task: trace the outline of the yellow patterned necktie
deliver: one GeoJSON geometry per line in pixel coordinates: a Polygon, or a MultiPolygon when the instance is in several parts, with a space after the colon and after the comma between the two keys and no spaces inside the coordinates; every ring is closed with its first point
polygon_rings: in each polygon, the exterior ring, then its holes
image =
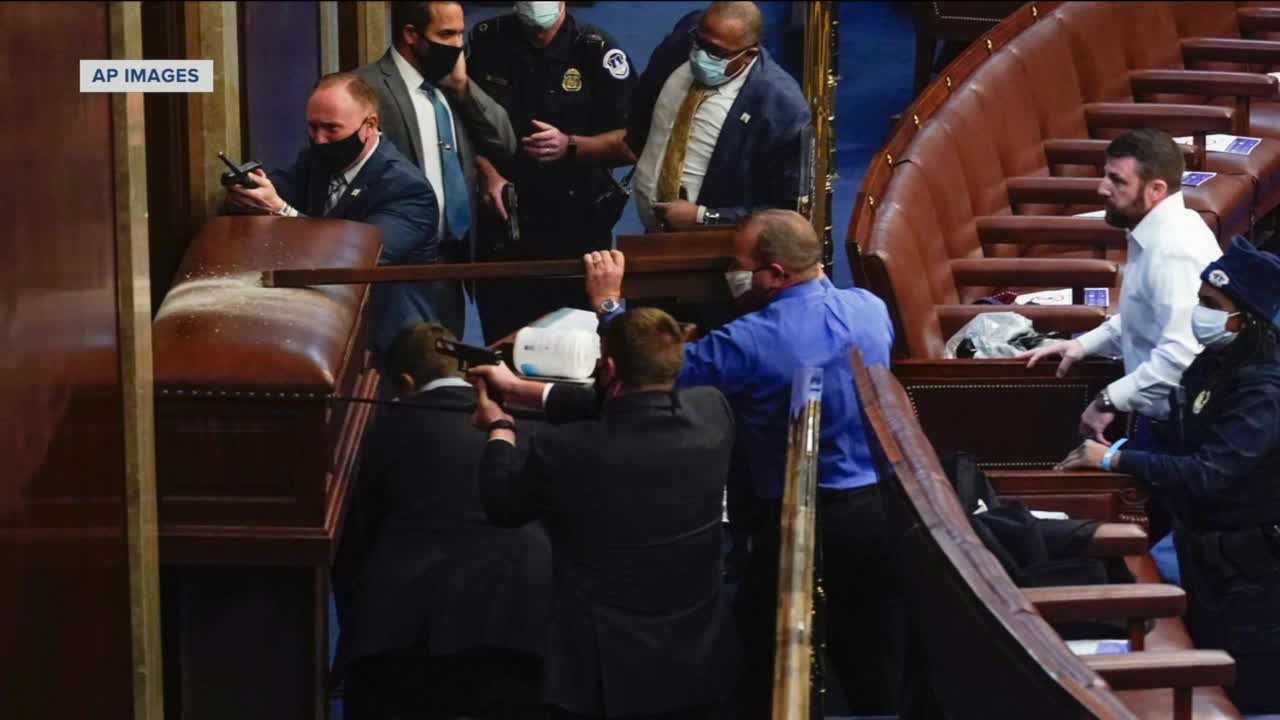
{"type": "Polygon", "coordinates": [[[695,83],[690,88],[675,118],[665,152],[655,192],[657,202],[670,202],[678,199],[689,138],[694,117],[699,106],[710,92],[709,88],[699,86],[695,83]]]}

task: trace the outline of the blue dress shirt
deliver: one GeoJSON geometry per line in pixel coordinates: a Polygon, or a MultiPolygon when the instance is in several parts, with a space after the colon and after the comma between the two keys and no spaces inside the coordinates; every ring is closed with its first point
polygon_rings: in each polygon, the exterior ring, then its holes
{"type": "Polygon", "coordinates": [[[893,334],[892,324],[883,301],[862,289],[837,289],[826,277],[784,288],[766,308],[743,316],[687,346],[678,385],[711,385],[722,391],[734,406],[740,441],[744,441],[756,494],[763,499],[780,499],[784,485],[792,372],[801,367],[821,367],[824,371],[819,462],[819,487],[845,490],[875,483],[877,478],[848,355],[850,348],[859,348],[867,365],[889,366],[893,334]]]}

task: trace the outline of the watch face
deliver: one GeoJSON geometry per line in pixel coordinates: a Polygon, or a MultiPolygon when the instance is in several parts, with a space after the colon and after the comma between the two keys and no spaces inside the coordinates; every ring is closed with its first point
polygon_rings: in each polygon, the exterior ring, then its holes
{"type": "Polygon", "coordinates": [[[601,302],[600,310],[605,313],[610,313],[618,309],[619,303],[611,298],[601,302]]]}

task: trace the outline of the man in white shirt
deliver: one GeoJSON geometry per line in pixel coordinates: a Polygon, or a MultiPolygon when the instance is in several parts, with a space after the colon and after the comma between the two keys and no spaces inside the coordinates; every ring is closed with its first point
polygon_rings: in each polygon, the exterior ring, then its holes
{"type": "MultiPolygon", "coordinates": [[[[440,244],[442,260],[457,262],[475,260],[475,156],[480,153],[504,157],[516,152],[517,142],[506,111],[477,85],[469,81],[463,47],[466,20],[460,2],[393,2],[391,12],[393,44],[380,60],[355,70],[374,90],[380,100],[383,134],[421,170],[434,190],[440,219],[440,244]]],[[[465,311],[461,284],[456,282],[431,283],[433,305],[440,322],[461,338],[465,311]]]]}
{"type": "MultiPolygon", "coordinates": [[[[1192,333],[1191,319],[1203,269],[1222,254],[1215,237],[1197,213],[1185,207],[1180,189],[1184,158],[1171,137],[1157,129],[1132,130],[1110,143],[1099,192],[1105,199],[1107,223],[1128,230],[1127,258],[1118,312],[1097,328],[1075,339],[1049,344],[1020,355],[1032,366],[1046,357],[1061,356],[1057,374],[1061,378],[1075,362],[1089,355],[1121,355],[1126,374],[1101,391],[1083,412],[1080,422],[1080,436],[1105,443],[1104,433],[1119,411],[1138,414],[1134,436],[1130,441],[1131,447],[1158,451],[1163,445],[1158,425],[1169,415],[1168,394],[1179,385],[1182,374],[1202,348],[1192,333]]],[[[1176,568],[1156,555],[1165,578],[1176,579],[1176,568]]],[[[1163,517],[1153,512],[1153,528],[1159,532],[1163,517]]]]}
{"type": "Polygon", "coordinates": [[[626,141],[638,157],[633,189],[641,219],[648,231],[685,229],[700,224],[737,224],[753,211],[768,208],[795,209],[809,128],[809,111],[798,83],[761,48],[762,15],[752,2],[713,2],[704,13],[687,15],[653,53],[632,104],[626,141]]]}
{"type": "Polygon", "coordinates": [[[1074,363],[1090,354],[1122,355],[1126,374],[1103,390],[1084,411],[1080,425],[1081,436],[1101,441],[1116,412],[1132,412],[1154,420],[1164,420],[1168,413],[1167,393],[1178,385],[1183,371],[1202,349],[1192,334],[1190,316],[1196,301],[1201,270],[1222,254],[1215,237],[1197,213],[1184,207],[1180,186],[1184,158],[1172,138],[1158,130],[1143,129],[1127,133],[1110,143],[1099,193],[1105,198],[1107,223],[1129,230],[1125,272],[1118,313],[1090,332],[1072,340],[1053,343],[1022,354],[1030,367],[1048,356],[1062,356],[1057,372],[1061,378],[1074,363]]]}

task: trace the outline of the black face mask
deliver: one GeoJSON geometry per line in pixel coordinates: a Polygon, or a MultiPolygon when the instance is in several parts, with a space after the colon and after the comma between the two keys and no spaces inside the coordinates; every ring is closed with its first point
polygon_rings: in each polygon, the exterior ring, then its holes
{"type": "Polygon", "coordinates": [[[451,73],[463,48],[459,46],[447,45],[435,42],[423,37],[421,43],[415,44],[413,51],[424,79],[433,84],[437,83],[451,73]]]}
{"type": "Polygon", "coordinates": [[[350,135],[345,138],[322,144],[311,141],[310,147],[317,162],[333,173],[341,172],[354,163],[364,148],[364,141],[360,139],[359,133],[364,124],[363,120],[361,125],[350,135]]]}

